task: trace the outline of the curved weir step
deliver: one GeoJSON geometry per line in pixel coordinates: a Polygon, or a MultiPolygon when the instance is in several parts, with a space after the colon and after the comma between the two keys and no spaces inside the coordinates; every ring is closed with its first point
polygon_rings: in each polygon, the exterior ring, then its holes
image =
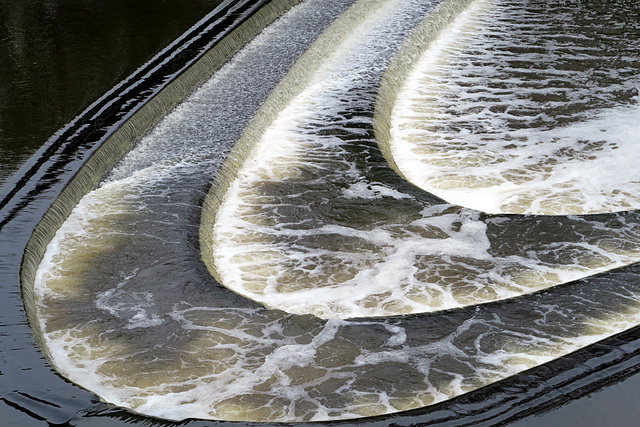
{"type": "MultiPolygon", "coordinates": [[[[637,211],[570,216],[490,214],[452,204],[409,183],[391,147],[392,110],[418,57],[466,11],[491,6],[483,0],[386,0],[334,1],[308,0],[294,7],[264,31],[171,112],[111,170],[116,154],[95,161],[101,170],[111,169],[94,191],[85,183],[76,191],[71,184],[41,224],[26,254],[23,272],[26,306],[44,352],[61,374],[109,402],[147,415],[174,420],[189,418],[267,422],[333,421],[392,414],[412,410],[425,411],[387,419],[409,423],[422,413],[442,422],[477,404],[479,396],[493,392],[496,400],[469,412],[480,420],[499,420],[522,411],[504,409],[523,402],[547,405],[549,384],[559,380],[567,390],[587,389],[601,370],[623,373],[635,358],[636,326],[640,320],[637,211]],[[562,376],[532,369],[543,364],[560,369],[587,359],[593,364],[562,376]],[[501,387],[516,389],[540,383],[540,392],[502,394],[501,387]],[[629,343],[626,352],[611,351],[619,340],[629,343]],[[591,357],[590,349],[607,357],[591,357]],[[450,399],[461,407],[446,406],[450,399]]],[[[254,14],[247,35],[271,20],[292,4],[274,1],[254,14]]],[[[78,173],[100,178],[90,160],[78,173]]]]}
{"type": "MultiPolygon", "coordinates": [[[[375,129],[383,138],[389,118],[383,117],[389,89],[376,90],[389,58],[375,47],[395,48],[393,36],[401,34],[399,27],[408,20],[401,11],[395,17],[390,10],[398,5],[383,3],[351,38],[340,33],[353,27],[353,18],[340,17],[349,24],[336,23],[307,53],[263,107],[263,113],[254,119],[218,175],[204,208],[201,245],[209,270],[225,286],[267,306],[297,314],[312,314],[326,318],[345,318],[383,316],[436,311],[518,296],[637,261],[637,212],[631,211],[610,215],[554,216],[492,215],[443,203],[427,193],[417,191],[387,167],[371,136],[375,129]],[[345,38],[343,44],[320,66],[315,64],[327,49],[323,45],[345,38]],[[371,119],[376,99],[378,115],[371,119]],[[230,171],[239,167],[237,180],[230,171]],[[217,214],[216,224],[209,224],[217,214]]],[[[487,2],[444,2],[423,21],[397,56],[413,55],[413,45],[425,46],[469,3],[475,8],[487,2]]],[[[399,82],[410,69],[411,61],[402,70],[399,58],[386,73],[387,81],[399,82]]],[[[358,10],[352,16],[365,16],[358,10]]]]}
{"type": "MultiPolygon", "coordinates": [[[[107,93],[56,134],[18,171],[0,189],[1,206],[0,211],[0,284],[0,294],[4,302],[1,317],[3,339],[0,351],[3,367],[1,371],[0,396],[3,417],[8,416],[9,423],[27,419],[33,423],[43,420],[61,424],[84,414],[100,412],[105,406],[94,394],[82,389],[56,373],[43,355],[47,349],[35,343],[41,339],[37,319],[31,318],[33,276],[48,242],[82,195],[93,188],[102,173],[110,169],[118,159],[97,155],[104,163],[78,171],[100,146],[116,139],[116,152],[125,153],[127,144],[131,144],[188,92],[214,70],[216,62],[220,65],[226,61],[227,55],[240,48],[264,26],[249,18],[264,5],[271,4],[266,10],[273,20],[287,7],[286,3],[263,0],[225,0],[207,16],[128,78],[107,93]],[[205,67],[201,74],[179,77],[183,69],[198,68],[198,64],[205,67]],[[206,59],[208,51],[214,58],[206,59]],[[228,34],[229,39],[221,43],[228,34]]],[[[132,413],[121,409],[124,418],[132,418],[132,413]]],[[[106,410],[111,415],[118,411],[106,410]]]]}

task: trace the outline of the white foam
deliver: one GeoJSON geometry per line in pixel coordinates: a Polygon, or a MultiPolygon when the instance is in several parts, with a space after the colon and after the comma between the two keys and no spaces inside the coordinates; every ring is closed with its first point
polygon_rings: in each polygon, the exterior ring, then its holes
{"type": "MultiPolygon", "coordinates": [[[[589,103],[590,91],[599,92],[593,97],[609,96],[624,89],[614,84],[606,88],[581,87],[578,82],[588,70],[564,70],[547,58],[555,58],[552,51],[545,57],[530,53],[519,54],[514,60],[510,37],[517,37],[512,13],[502,5],[491,8],[488,2],[476,2],[475,7],[462,14],[424,53],[411,72],[398,96],[392,116],[391,147],[395,162],[406,177],[416,185],[452,203],[490,213],[567,214],[611,212],[640,208],[640,171],[634,166],[640,162],[640,152],[635,148],[640,142],[640,109],[637,98],[627,105],[592,111],[577,111],[569,124],[562,124],[570,114],[547,114],[549,110],[562,108],[563,103],[553,99],[565,96],[568,111],[571,103],[589,103]],[[535,84],[526,80],[529,74],[535,75],[535,84]],[[548,64],[548,69],[538,69],[539,63],[548,64]],[[526,65],[514,66],[511,61],[526,65]]],[[[568,61],[572,55],[564,53],[557,60],[568,61]]],[[[584,61],[590,60],[589,54],[584,52],[584,61]]],[[[530,38],[545,34],[541,31],[530,38]]],[[[627,88],[635,83],[626,81],[627,88]]]]}
{"type": "Polygon", "coordinates": [[[369,183],[361,181],[351,185],[342,192],[343,196],[350,199],[367,199],[371,200],[375,199],[379,199],[383,197],[391,197],[398,200],[410,198],[411,196],[377,183],[369,183]]]}
{"type": "MultiPolygon", "coordinates": [[[[352,123],[344,114],[346,102],[359,85],[365,71],[379,67],[378,46],[396,24],[406,18],[405,12],[394,13],[388,5],[385,14],[381,11],[354,33],[315,74],[306,89],[283,109],[265,133],[231,185],[219,210],[214,229],[214,252],[216,268],[225,286],[265,305],[296,314],[310,313],[323,318],[343,318],[429,312],[509,298],[627,264],[636,259],[637,253],[604,250],[596,244],[559,242],[554,250],[568,254],[577,250],[585,261],[565,263],[540,261],[544,252],[500,257],[489,254],[490,243],[486,225],[475,211],[445,214],[446,204],[412,213],[419,218],[408,224],[390,221],[387,225],[355,216],[352,224],[340,219],[295,215],[290,218],[277,212],[281,208],[300,209],[298,197],[306,201],[320,179],[327,187],[340,186],[341,190],[322,197],[342,197],[350,201],[411,200],[410,196],[380,183],[368,181],[366,174],[357,164],[357,155],[349,154],[348,143],[330,132],[314,133],[316,127],[332,130],[335,122],[347,126],[352,123]]],[[[523,130],[511,134],[511,138],[538,135],[550,148],[520,146],[517,151],[523,159],[549,157],[549,151],[557,150],[558,140],[571,138],[574,146],[595,127],[611,122],[611,116],[607,116],[589,125],[575,124],[572,129],[555,129],[544,132],[523,130]]],[[[451,44],[460,45],[460,37],[478,25],[477,15],[489,10],[490,2],[477,1],[459,18],[429,52],[427,64],[441,61],[435,51],[445,52],[451,44]]],[[[461,205],[481,200],[486,206],[499,200],[495,191],[471,192],[465,189],[460,192],[461,205]]],[[[465,176],[458,163],[451,169],[453,181],[465,176]]],[[[477,150],[460,150],[459,159],[473,158],[477,150]]],[[[503,142],[497,139],[496,155],[501,155],[503,142]]],[[[371,122],[364,116],[353,120],[358,124],[371,122]]],[[[424,160],[406,150],[420,166],[424,160]]],[[[407,11],[420,6],[407,1],[407,11]]],[[[575,170],[582,170],[584,163],[579,160],[575,170]]],[[[470,141],[485,139],[468,134],[470,141]]],[[[416,88],[409,83],[407,93],[416,88]]]]}
{"type": "MultiPolygon", "coordinates": [[[[194,225],[175,213],[165,213],[176,201],[167,184],[185,181],[209,168],[215,156],[199,157],[197,148],[171,161],[183,137],[191,134],[189,123],[171,138],[145,144],[128,158],[107,183],[81,201],[50,244],[36,282],[38,310],[46,345],[58,370],[69,379],[99,394],[105,401],[153,416],[176,420],[192,418],[285,422],[337,420],[384,414],[420,407],[473,390],[637,324],[639,311],[637,294],[624,289],[626,283],[616,283],[616,291],[628,293],[629,311],[607,302],[606,310],[587,310],[599,301],[584,300],[585,309],[527,305],[527,298],[503,307],[523,315],[520,322],[505,322],[483,309],[430,316],[384,321],[319,320],[310,316],[292,316],[273,310],[227,306],[225,291],[197,289],[203,283],[186,283],[179,292],[168,291],[181,273],[166,278],[161,272],[139,281],[141,271],[157,262],[144,244],[126,250],[101,279],[80,290],[76,253],[86,269],[103,267],[107,259],[97,250],[124,235],[145,237],[159,244],[152,249],[170,252],[188,239],[169,243],[166,233],[194,225]],[[153,222],[155,235],[141,236],[139,224],[153,222]],[[87,311],[63,314],[67,305],[87,311]]],[[[305,139],[314,132],[299,132],[304,126],[318,122],[336,131],[321,119],[349,104],[349,87],[365,74],[361,69],[353,80],[338,64],[357,56],[351,65],[357,69],[368,54],[350,55],[348,50],[335,66],[336,78],[315,87],[329,93],[307,93],[278,125],[253,169],[251,163],[232,186],[237,195],[219,215],[218,233],[229,239],[219,252],[224,275],[246,279],[239,288],[263,278],[267,291],[277,291],[279,279],[290,272],[309,274],[308,288],[300,290],[303,299],[290,298],[287,305],[306,304],[299,312],[313,312],[326,317],[393,313],[461,305],[456,285],[474,286],[485,284],[499,299],[558,282],[553,280],[529,286],[507,272],[516,265],[521,271],[555,275],[562,281],[629,262],[631,255],[616,247],[635,238],[631,232],[612,237],[612,251],[587,242],[577,245],[559,241],[551,250],[577,257],[590,253],[605,260],[595,270],[578,262],[564,269],[535,260],[540,253],[493,257],[488,227],[506,219],[483,221],[478,212],[443,205],[405,209],[403,219],[366,223],[359,211],[389,203],[410,205],[416,200],[389,185],[367,179],[353,161],[348,161],[344,142],[329,135],[305,139]],[[330,194],[353,204],[354,220],[313,225],[313,211],[292,220],[278,210],[306,206],[296,197],[314,197],[315,180],[303,182],[294,193],[268,199],[255,184],[267,182],[298,185],[310,169],[317,170],[330,194]],[[432,303],[410,300],[407,290],[412,288],[432,297],[432,303]],[[373,309],[361,299],[384,290],[373,309]],[[305,117],[309,105],[319,108],[320,113],[305,117]],[[331,295],[344,306],[338,307],[325,297],[331,295]],[[350,279],[338,276],[351,271],[350,279]]],[[[363,43],[384,51],[388,36],[382,32],[378,39],[359,33],[363,43]]],[[[285,291],[268,296],[278,302],[299,291],[285,291]]],[[[204,130],[200,147],[204,147],[214,131],[204,130]]],[[[370,123],[365,116],[341,124],[370,123]]],[[[393,5],[423,6],[423,1],[393,5]]],[[[388,24],[386,14],[376,17],[388,24]]]]}

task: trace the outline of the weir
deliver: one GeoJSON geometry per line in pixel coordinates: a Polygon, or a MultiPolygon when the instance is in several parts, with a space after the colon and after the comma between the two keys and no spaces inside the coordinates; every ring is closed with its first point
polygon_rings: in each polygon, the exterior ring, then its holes
{"type": "MultiPolygon", "coordinates": [[[[127,122],[130,117],[198,59],[267,2],[268,1],[225,1],[177,40],[95,102],[56,134],[16,173],[0,188],[0,257],[4,261],[0,273],[0,291],[4,302],[2,316],[3,336],[11,337],[2,341],[1,350],[3,367],[0,387],[2,414],[9,417],[8,422],[25,417],[57,423],[64,423],[82,414],[101,409],[94,395],[58,376],[42,356],[43,346],[38,347],[34,341],[39,339],[37,318],[27,323],[26,316],[33,312],[28,266],[34,266],[22,258],[30,241],[32,250],[28,256],[41,257],[46,245],[46,237],[38,246],[30,236],[47,211],[54,213],[50,208],[62,190],[73,178],[80,167],[102,142],[127,122]]],[[[44,233],[50,236],[64,219],[63,215],[52,221],[52,228],[44,233]]],[[[180,100],[166,98],[159,103],[170,109],[171,103],[180,100]]],[[[250,32],[262,29],[249,27],[244,36],[252,37],[250,32]]],[[[73,207],[74,202],[62,209],[63,213],[73,207]]],[[[107,409],[110,417],[118,411],[107,409]]],[[[149,123],[142,123],[141,134],[149,123]]],[[[123,409],[125,418],[132,416],[123,409]]]]}
{"type": "Polygon", "coordinates": [[[212,232],[220,203],[230,184],[236,177],[239,169],[244,163],[266,129],[275,119],[276,115],[290,103],[294,97],[298,95],[309,82],[311,71],[322,65],[327,59],[331,51],[331,47],[343,42],[353,28],[360,24],[363,19],[368,16],[367,9],[379,8],[383,1],[367,3],[358,3],[338,17],[332,26],[332,30],[323,33],[294,65],[270,95],[245,129],[217,173],[205,200],[201,218],[200,233],[201,249],[204,261],[212,275],[220,282],[220,278],[214,264],[211,243],[213,239],[212,232]]]}
{"type": "MultiPolygon", "coordinates": [[[[417,193],[385,166],[374,147],[366,147],[373,141],[366,131],[377,130],[378,145],[386,148],[390,118],[383,113],[395,103],[394,88],[414,66],[411,59],[419,56],[418,46],[424,49],[471,3],[474,8],[467,15],[491,6],[484,2],[455,2],[441,2],[410,35],[388,68],[389,57],[355,41],[346,42],[323,68],[301,61],[290,75],[297,87],[308,81],[305,91],[292,89],[287,79],[280,86],[291,99],[288,105],[278,101],[264,104],[274,117],[268,127],[260,116],[240,140],[239,153],[227,160],[228,170],[241,168],[243,175],[225,195],[223,183],[231,182],[226,171],[217,177],[204,208],[201,244],[209,270],[227,287],[265,305],[297,314],[312,314],[325,318],[352,318],[430,312],[514,297],[634,262],[639,257],[634,242],[637,212],[622,212],[612,216],[547,217],[490,215],[446,204],[429,194],[417,193]],[[623,233],[628,246],[586,242],[583,237],[600,235],[601,222],[615,219],[625,224],[620,235],[617,230],[605,239],[618,240],[623,233]],[[364,218],[352,218],[348,215],[364,205],[374,205],[364,218]],[[383,89],[376,97],[376,113],[371,124],[372,104],[382,72],[383,89]],[[576,233],[563,232],[561,239],[549,231],[561,226],[576,233]],[[340,55],[358,58],[337,66],[340,55]],[[223,211],[216,209],[223,194],[226,199],[223,211]],[[329,123],[322,129],[317,124],[323,121],[329,123]],[[304,66],[309,77],[300,76],[304,66]],[[509,238],[519,232],[520,240],[509,238]],[[345,212],[345,219],[333,211],[345,212]],[[368,158],[365,166],[359,158],[368,158]]],[[[379,21],[374,34],[368,33],[367,42],[377,36],[391,51],[396,45],[379,21]]],[[[385,148],[387,163],[396,163],[385,148]]],[[[306,54],[317,59],[313,48],[306,54]]],[[[326,38],[333,38],[333,31],[327,30],[326,38]]]]}
{"type": "MultiPolygon", "coordinates": [[[[369,1],[304,1],[267,29],[154,128],[103,180],[97,189],[84,197],[150,124],[166,112],[150,106],[145,120],[127,122],[133,131],[103,143],[44,217],[26,251],[22,277],[28,311],[44,352],[61,374],[105,399],[143,414],[176,420],[186,418],[284,422],[341,420],[396,413],[432,405],[476,390],[558,358],[635,326],[640,319],[639,282],[635,265],[637,257],[637,212],[574,216],[490,215],[450,204],[406,182],[388,146],[391,107],[414,58],[472,2],[369,1]],[[348,292],[366,289],[367,281],[375,285],[365,298],[348,300],[348,292]],[[300,303],[306,285],[315,306],[300,303]],[[322,301],[324,288],[338,297],[322,301]],[[389,43],[377,51],[378,36],[389,43]],[[274,300],[260,299],[275,288],[274,300]],[[352,281],[369,269],[364,282],[352,281]],[[380,254],[390,265],[380,269],[380,254]],[[354,258],[361,251],[370,259],[354,258]]],[[[275,1],[254,14],[228,50],[233,51],[292,4],[275,1]]],[[[184,95],[212,67],[204,62],[176,85],[184,95]]]]}
{"type": "MultiPolygon", "coordinates": [[[[611,39],[603,39],[588,25],[565,24],[566,15],[561,12],[550,20],[544,17],[544,5],[533,3],[525,10],[509,2],[476,2],[474,8],[458,18],[434,44],[417,43],[425,48],[392,102],[391,135],[381,134],[383,145],[393,152],[393,160],[412,183],[453,203],[491,213],[522,213],[543,215],[593,214],[637,209],[639,205],[634,188],[640,180],[630,165],[636,163],[640,110],[637,106],[637,62],[632,59],[622,67],[625,71],[612,73],[608,66],[619,57],[634,58],[635,42],[621,48],[611,39]]],[[[408,68],[390,67],[386,86],[397,87],[408,68]]],[[[587,13],[583,20],[595,19],[587,13]]]]}
{"type": "MultiPolygon", "coordinates": [[[[104,176],[140,138],[154,126],[165,115],[228,60],[236,52],[266,26],[298,1],[271,1],[260,9],[260,2],[248,9],[252,12],[249,18],[227,34],[220,42],[213,41],[213,47],[205,45],[204,52],[191,60],[182,72],[174,76],[166,75],[160,78],[170,79],[170,83],[158,87],[157,94],[148,89],[147,98],[139,96],[140,107],[131,111],[120,111],[119,115],[125,115],[125,120],[115,125],[80,169],[60,193],[33,232],[25,250],[21,271],[22,291],[27,305],[33,304],[32,288],[36,269],[41,260],[47,245],[56,231],[69,215],[72,209],[85,194],[93,189],[104,176]]],[[[86,114],[93,114],[90,120],[101,118],[100,113],[111,106],[99,104],[87,110],[86,114]],[[99,106],[102,110],[94,111],[99,106]]],[[[64,143],[64,134],[52,141],[40,156],[49,158],[52,148],[64,143]]],[[[30,318],[30,323],[36,332],[35,336],[40,337],[37,319],[30,318]]],[[[30,170],[16,174],[25,178],[36,173],[33,166],[30,170]]],[[[243,4],[232,6],[232,13],[236,14],[241,13],[243,4]]],[[[72,123],[66,133],[75,131],[74,136],[81,132],[75,129],[77,123],[72,123]]],[[[211,31],[212,24],[205,19],[201,25],[211,31]]],[[[75,120],[80,122],[80,129],[88,126],[82,122],[83,117],[75,120]]],[[[218,20],[226,24],[224,20],[214,14],[212,21],[218,20]]],[[[189,40],[187,46],[194,43],[198,49],[197,41],[189,40]]],[[[159,56],[160,61],[166,55],[163,51],[159,56]]],[[[2,204],[9,203],[9,194],[2,204]]],[[[26,310],[30,316],[35,310],[26,310]]],[[[43,352],[47,353],[47,347],[43,345],[43,352]]],[[[175,55],[185,52],[168,52],[175,55]]],[[[169,65],[178,68],[173,63],[169,65]]],[[[129,91],[133,90],[125,87],[129,91]]]]}

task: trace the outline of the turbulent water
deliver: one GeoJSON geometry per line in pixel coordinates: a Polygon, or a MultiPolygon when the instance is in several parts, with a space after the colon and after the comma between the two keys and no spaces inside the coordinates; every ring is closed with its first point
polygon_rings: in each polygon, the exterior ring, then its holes
{"type": "Polygon", "coordinates": [[[633,268],[609,271],[639,259],[638,192],[621,161],[632,162],[637,110],[638,33],[637,6],[620,1],[606,10],[612,30],[603,31],[597,2],[474,0],[408,68],[391,77],[405,82],[393,101],[391,155],[401,174],[390,167],[375,139],[374,120],[379,85],[390,61],[416,27],[463,9],[457,1],[392,0],[328,1],[305,1],[268,29],[171,114],[116,167],[100,187],[83,198],[50,244],[36,278],[37,313],[51,359],[61,373],[112,403],[168,419],[201,418],[266,421],[332,420],[384,414],[424,406],[465,393],[555,358],[640,323],[640,278],[633,268]],[[224,194],[205,194],[237,139],[247,151],[233,180],[224,194]],[[198,239],[205,198],[220,197],[214,225],[198,239]],[[213,254],[209,267],[223,284],[216,283],[200,258],[200,245],[208,245],[213,254]],[[295,89],[283,75],[306,50],[295,71],[300,83],[295,89]],[[240,134],[257,111],[258,131],[240,134]],[[606,167],[613,161],[619,170],[609,178],[606,167]]]}
{"type": "MultiPolygon", "coordinates": [[[[435,202],[427,193],[417,193],[404,182],[394,179],[371,147],[372,107],[375,101],[375,85],[384,69],[382,49],[389,49],[400,21],[406,19],[397,7],[397,19],[391,11],[379,12],[379,22],[372,21],[367,38],[357,32],[324,68],[317,70],[307,89],[287,106],[265,133],[231,187],[219,211],[214,236],[216,269],[225,285],[266,305],[299,314],[310,313],[323,317],[362,317],[433,311],[511,297],[575,279],[599,271],[632,262],[638,255],[638,226],[624,215],[619,218],[626,224],[616,231],[607,226],[606,238],[602,233],[603,217],[546,218],[506,217],[487,217],[477,212],[435,202]],[[570,230],[560,236],[549,231],[561,223],[570,230]],[[522,241],[507,238],[521,232],[522,241]]],[[[479,164],[485,159],[484,151],[468,148],[479,164]]],[[[404,92],[415,93],[410,79],[404,92]]],[[[452,161],[451,170],[458,171],[461,167],[452,161]]],[[[411,165],[412,170],[421,171],[420,165],[411,165]]],[[[502,36],[507,39],[513,31],[506,31],[502,36]]],[[[534,179],[524,168],[522,173],[534,179]]]]}
{"type": "Polygon", "coordinates": [[[620,21],[619,2],[609,11],[589,7],[590,1],[582,7],[572,2],[552,7],[553,13],[544,12],[544,2],[487,1],[470,11],[453,25],[423,54],[399,96],[395,106],[391,144],[395,160],[403,174],[414,184],[453,203],[490,213],[569,214],[611,212],[640,208],[640,173],[636,167],[640,155],[636,149],[640,141],[640,109],[638,105],[639,72],[637,22],[620,21]]]}

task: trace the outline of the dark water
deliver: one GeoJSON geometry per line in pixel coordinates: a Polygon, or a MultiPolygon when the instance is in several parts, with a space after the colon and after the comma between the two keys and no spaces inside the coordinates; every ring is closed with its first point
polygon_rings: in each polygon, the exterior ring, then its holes
{"type": "MultiPolygon", "coordinates": [[[[43,362],[30,336],[25,319],[18,316],[4,316],[4,313],[21,312],[18,287],[15,282],[2,284],[10,298],[5,301],[7,310],[2,310],[0,337],[3,341],[0,345],[0,358],[2,409],[0,414],[7,425],[44,425],[48,423],[70,425],[163,425],[163,423],[135,416],[127,412],[109,408],[99,402],[95,396],[59,379],[43,362]]],[[[624,400],[620,397],[629,396],[628,387],[635,382],[632,378],[625,383],[596,394],[589,402],[603,401],[601,405],[589,404],[590,412],[585,411],[580,400],[556,411],[545,418],[524,420],[522,425],[565,425],[570,422],[579,422],[585,425],[603,425],[602,419],[617,425],[634,425],[633,401],[626,407],[616,409],[616,414],[611,414],[611,391],[620,390],[616,403],[624,400]],[[594,411],[601,415],[595,417],[594,411]]],[[[379,421],[377,425],[387,425],[393,421],[403,425],[426,422],[424,417],[392,419],[379,421]]],[[[447,408],[443,409],[460,415],[466,410],[470,412],[474,404],[473,398],[470,403],[461,402],[458,410],[447,408]]],[[[585,361],[595,366],[597,357],[574,359],[573,364],[585,361]]],[[[483,422],[488,425],[499,423],[508,419],[497,416],[483,422]]],[[[636,365],[631,363],[620,375],[634,371],[636,365]]],[[[633,343],[619,347],[633,354],[633,343]]],[[[607,374],[603,374],[592,379],[595,383],[607,374]]],[[[548,394],[553,397],[553,387],[547,387],[548,394]]],[[[476,402],[485,402],[480,394],[476,402]]],[[[524,402],[523,406],[529,405],[534,409],[534,404],[524,402]]],[[[469,419],[469,425],[479,424],[469,419]]],[[[200,425],[210,425],[211,423],[194,423],[200,425]]],[[[615,347],[610,352],[616,353],[615,347]]],[[[582,394],[574,391],[576,395],[582,394]]]]}
{"type": "Polygon", "coordinates": [[[96,99],[131,73],[154,54],[172,41],[216,6],[222,0],[154,0],[142,3],[134,0],[42,1],[35,0],[17,1],[0,1],[0,185],[55,132],[96,99]]]}

